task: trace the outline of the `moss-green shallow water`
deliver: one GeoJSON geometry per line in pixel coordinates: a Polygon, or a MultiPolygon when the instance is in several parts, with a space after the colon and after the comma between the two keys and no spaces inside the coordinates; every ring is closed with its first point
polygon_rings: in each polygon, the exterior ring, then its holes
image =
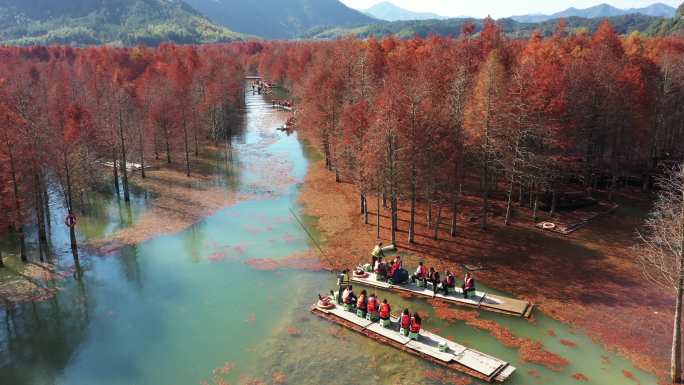
{"type": "MultiPolygon", "coordinates": [[[[0,312],[0,384],[124,385],[220,383],[216,376],[234,385],[258,378],[266,383],[308,384],[418,384],[435,382],[425,379],[425,372],[438,367],[312,316],[307,309],[317,293],[328,290],[335,282],[333,275],[290,270],[258,271],[243,262],[249,258],[278,258],[310,248],[308,237],[291,215],[289,209],[300,210],[297,201],[298,186],[306,175],[307,158],[298,139],[275,130],[287,117],[281,112],[272,111],[260,96],[248,95],[244,134],[235,139],[235,163],[286,161],[292,181],[283,192],[265,194],[229,207],[178,234],[160,237],[106,256],[83,254],[84,276],[80,279],[71,276],[57,283],[62,289],[55,298],[39,303],[17,304],[13,312],[0,312]]],[[[481,317],[495,320],[519,336],[541,341],[547,349],[569,360],[570,364],[558,373],[537,365],[520,362],[517,350],[506,348],[487,333],[459,322],[451,324],[438,320],[426,300],[408,299],[382,292],[397,308],[408,307],[428,314],[424,326],[474,348],[511,362],[518,369],[509,384],[577,384],[574,373],[586,375],[589,384],[632,384],[622,371],[631,371],[642,384],[656,384],[656,379],[590,341],[585,335],[538,313],[534,322],[484,312],[481,317]],[[577,343],[576,348],[561,344],[561,338],[577,343]]],[[[79,223],[81,240],[101,238],[134,221],[145,209],[146,201],[143,194],[136,194],[130,209],[111,198],[94,197],[92,207],[79,223]]],[[[258,169],[244,169],[232,177],[220,174],[215,181],[230,189],[249,189],[249,184],[259,178],[258,169]]],[[[51,238],[64,270],[72,264],[63,227],[54,225],[51,238]]],[[[8,264],[16,271],[22,266],[10,257],[8,264]]],[[[230,173],[230,168],[217,167],[217,174],[230,173]]],[[[7,239],[0,246],[7,252],[12,246],[7,239]]],[[[54,224],[63,214],[54,209],[54,224]]],[[[313,227],[315,219],[307,218],[304,222],[313,227]]]]}

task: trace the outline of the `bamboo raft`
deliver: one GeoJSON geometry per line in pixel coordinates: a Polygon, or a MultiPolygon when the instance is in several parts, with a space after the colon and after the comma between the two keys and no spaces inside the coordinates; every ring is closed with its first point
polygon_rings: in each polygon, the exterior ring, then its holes
{"type": "Polygon", "coordinates": [[[405,284],[392,284],[376,280],[376,273],[368,273],[368,277],[364,278],[356,277],[349,277],[352,282],[376,288],[393,291],[399,291],[420,297],[433,298],[439,299],[449,303],[509,315],[527,318],[531,317],[534,305],[528,301],[520,300],[484,292],[480,291],[476,291],[467,298],[463,298],[461,287],[451,288],[448,296],[441,293],[435,294],[433,290],[425,287],[421,287],[416,284],[409,282],[405,284]]]}
{"type": "Polygon", "coordinates": [[[386,328],[377,323],[359,317],[354,313],[346,311],[340,306],[336,306],[330,309],[323,309],[314,304],[311,308],[312,313],[382,343],[455,371],[461,372],[488,382],[504,382],[513,374],[516,368],[501,360],[478,351],[471,349],[427,331],[421,330],[419,340],[413,340],[398,332],[398,319],[391,316],[391,326],[386,328]],[[439,345],[446,345],[446,351],[440,350],[439,345]]]}

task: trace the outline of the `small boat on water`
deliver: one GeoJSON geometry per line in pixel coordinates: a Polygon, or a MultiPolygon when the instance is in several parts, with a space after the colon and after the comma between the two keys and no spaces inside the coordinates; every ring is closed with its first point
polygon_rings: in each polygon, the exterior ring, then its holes
{"type": "Polygon", "coordinates": [[[464,373],[488,382],[505,382],[517,369],[504,361],[467,347],[422,329],[416,339],[407,337],[399,332],[398,318],[391,317],[390,325],[386,327],[365,318],[359,317],[356,313],[345,310],[342,306],[335,305],[333,299],[328,303],[318,302],[312,305],[311,310],[316,315],[359,333],[376,341],[396,348],[452,370],[464,373]]]}
{"type": "Polygon", "coordinates": [[[395,284],[388,282],[378,280],[375,273],[370,272],[360,276],[354,274],[349,278],[352,282],[376,288],[392,291],[399,291],[420,297],[434,298],[453,304],[475,308],[482,310],[527,318],[531,317],[534,305],[528,301],[511,298],[481,291],[476,291],[467,298],[463,297],[462,290],[458,287],[449,289],[449,294],[445,295],[439,291],[436,295],[432,288],[423,287],[417,283],[408,282],[403,284],[395,284]]]}

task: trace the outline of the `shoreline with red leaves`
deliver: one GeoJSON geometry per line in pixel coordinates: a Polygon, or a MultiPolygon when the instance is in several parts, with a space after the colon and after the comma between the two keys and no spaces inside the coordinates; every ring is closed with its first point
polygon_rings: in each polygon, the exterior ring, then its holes
{"type": "MultiPolygon", "coordinates": [[[[493,217],[489,231],[481,231],[476,223],[468,223],[467,218],[479,208],[478,197],[464,197],[456,238],[450,238],[448,230],[449,213],[440,227],[439,242],[431,239],[432,230],[425,225],[425,208],[419,206],[416,243],[406,243],[406,221],[409,212],[403,205],[399,211],[398,248],[417,256],[408,260],[411,265],[419,259],[440,269],[457,269],[464,263],[484,263],[488,269],[474,273],[486,285],[534,302],[542,312],[556,320],[581,329],[595,342],[627,358],[638,368],[657,375],[661,380],[666,378],[668,371],[671,316],[673,299],[649,286],[641,277],[641,273],[631,252],[633,230],[641,220],[640,214],[646,212],[646,201],[627,196],[622,196],[621,208],[613,214],[596,219],[581,230],[569,236],[558,235],[535,229],[533,221],[523,216],[526,212],[520,207],[510,226],[503,226],[501,218],[493,217]],[[642,327],[645,319],[649,319],[649,328],[642,327]]],[[[305,214],[318,218],[318,228],[325,237],[324,255],[320,262],[325,269],[340,270],[367,261],[371,246],[377,242],[375,225],[376,209],[372,197],[368,225],[364,224],[358,205],[358,192],[352,184],[336,183],[334,173],[327,171],[322,161],[312,162],[300,194],[305,214]]],[[[381,209],[380,241],[389,243],[389,210],[381,209]]]]}

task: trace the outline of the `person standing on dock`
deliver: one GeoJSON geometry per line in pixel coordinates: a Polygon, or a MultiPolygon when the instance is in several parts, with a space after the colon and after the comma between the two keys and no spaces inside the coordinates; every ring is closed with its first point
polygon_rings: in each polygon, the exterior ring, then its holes
{"type": "Polygon", "coordinates": [[[374,248],[371,253],[372,261],[374,262],[380,258],[385,256],[383,251],[382,248],[382,242],[379,242],[374,248]]]}
{"type": "Polygon", "coordinates": [[[427,282],[431,282],[432,284],[433,296],[436,294],[438,286],[440,283],[440,277],[439,272],[438,272],[432,267],[431,266],[427,279],[424,279],[424,283],[426,288],[427,288],[427,282]]]}

